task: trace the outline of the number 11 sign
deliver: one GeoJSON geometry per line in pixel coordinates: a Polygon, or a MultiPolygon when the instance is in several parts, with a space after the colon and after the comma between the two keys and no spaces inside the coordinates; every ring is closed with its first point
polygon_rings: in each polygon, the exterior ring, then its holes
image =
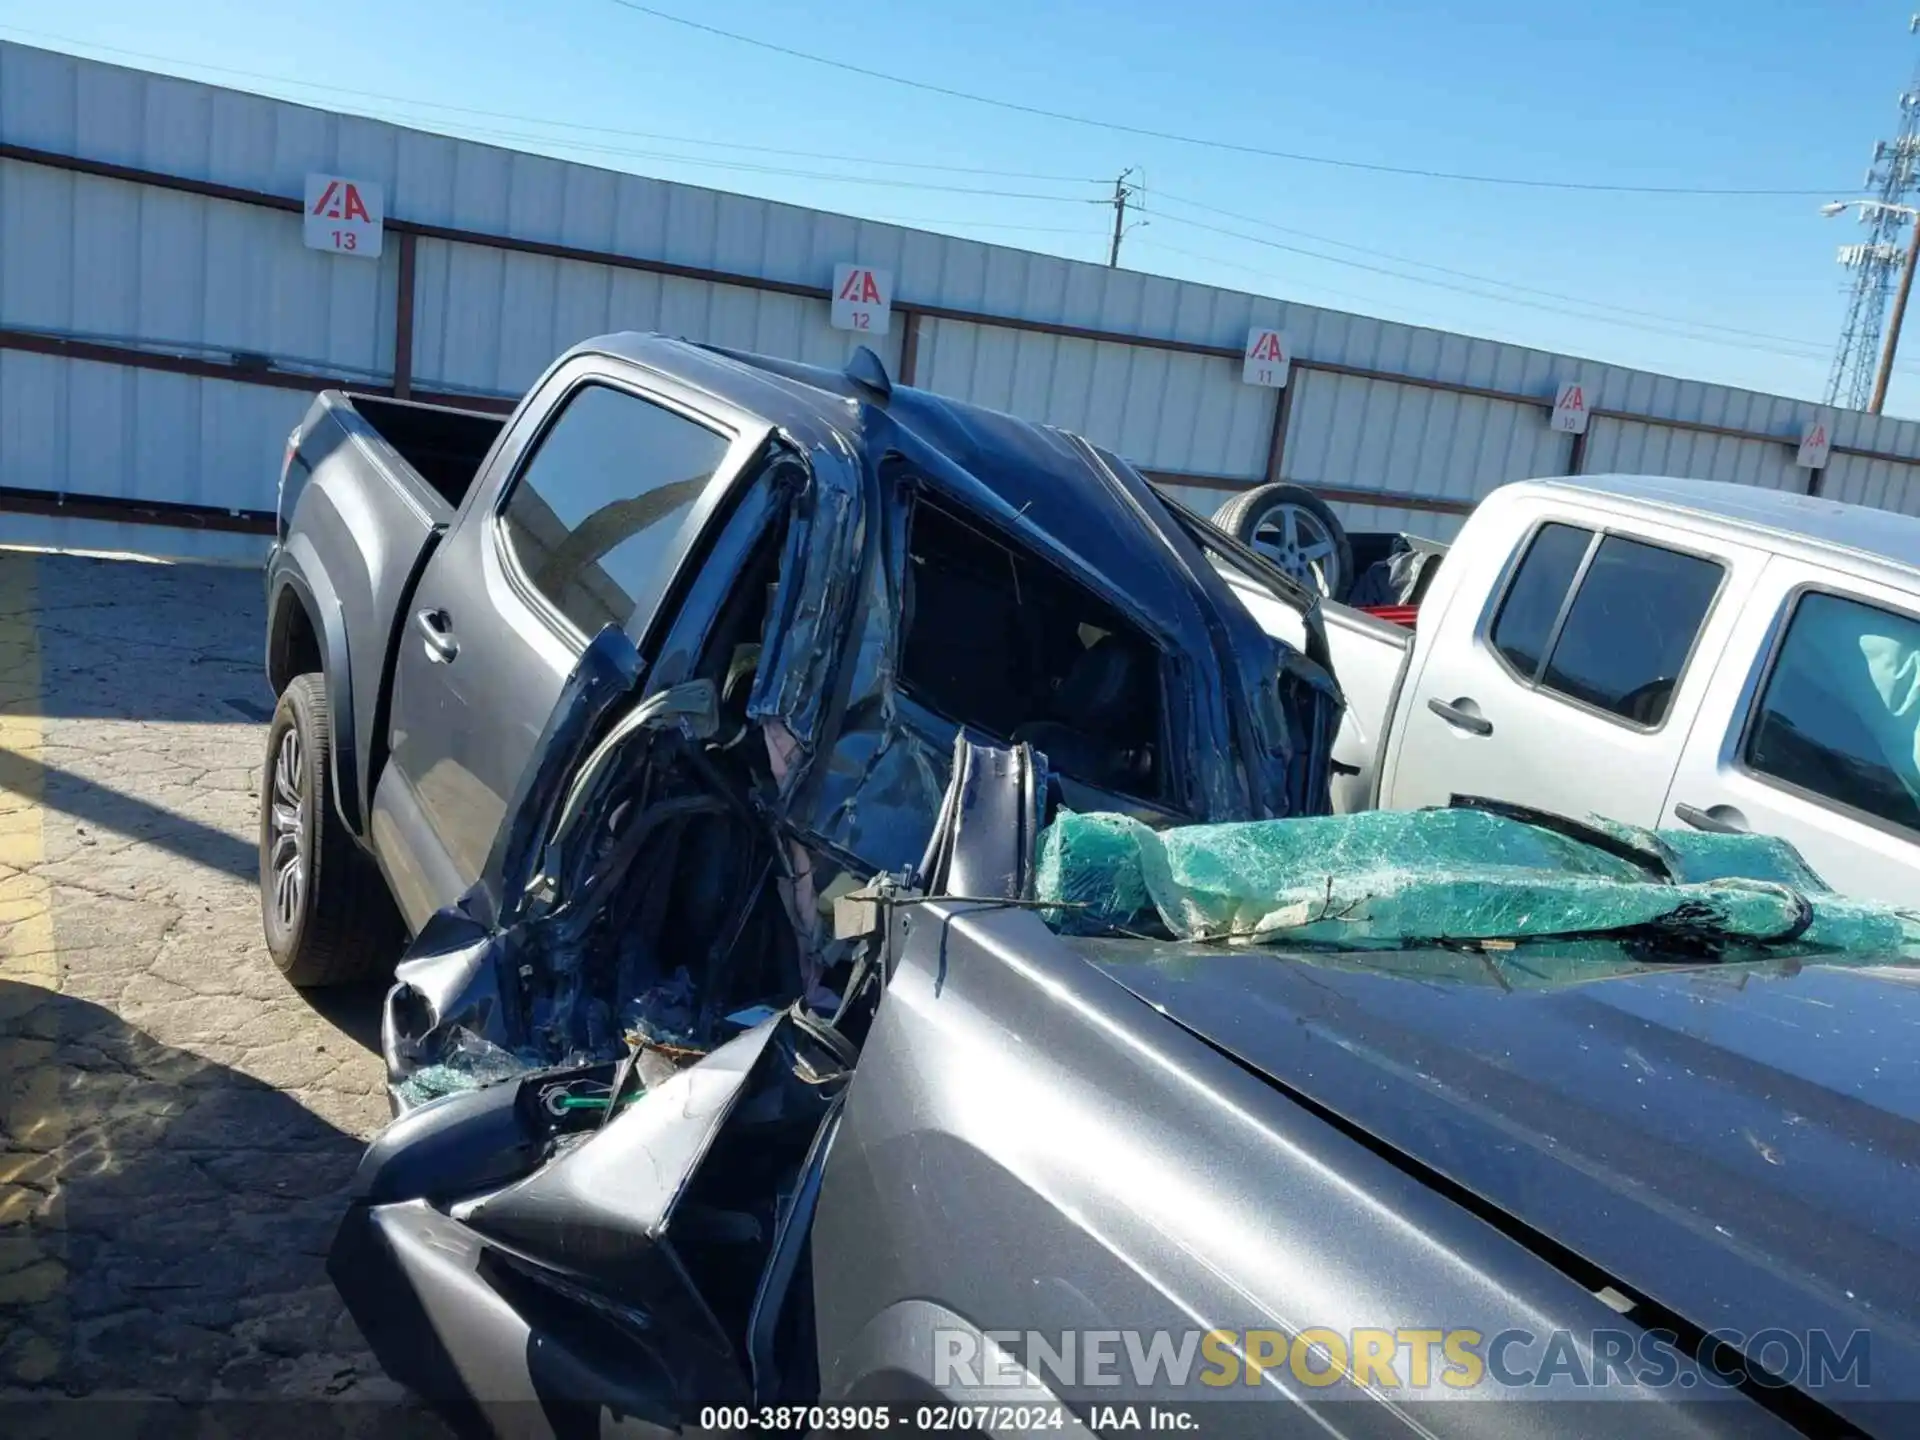
{"type": "Polygon", "coordinates": [[[1269,328],[1250,328],[1244,354],[1243,383],[1283,389],[1290,378],[1291,350],[1284,332],[1269,328]]]}

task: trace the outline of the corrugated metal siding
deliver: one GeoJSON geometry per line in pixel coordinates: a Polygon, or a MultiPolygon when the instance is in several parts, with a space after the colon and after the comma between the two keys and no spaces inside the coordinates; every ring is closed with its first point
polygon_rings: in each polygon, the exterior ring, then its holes
{"type": "Polygon", "coordinates": [[[298,215],[0,160],[0,325],[178,347],[195,353],[249,351],[324,373],[382,376],[390,373],[393,348],[396,262],[391,250],[378,262],[342,261],[302,248],[298,215]]]}
{"type": "Polygon", "coordinates": [[[1920,484],[1915,483],[1913,467],[1878,459],[1846,455],[1834,455],[1822,479],[1821,494],[1828,498],[1910,514],[1920,514],[1920,484]]]}
{"type": "Polygon", "coordinates": [[[886,337],[859,336],[831,328],[825,301],[605,266],[428,239],[418,243],[413,382],[421,388],[511,394],[522,393],[560,352],[581,340],[618,330],[656,331],[688,339],[833,366],[842,365],[858,344],[867,342],[897,373],[903,327],[897,317],[886,337]]]}
{"type": "Polygon", "coordinates": [[[234,510],[272,510],[285,440],[311,398],[299,391],[138,370],[27,353],[0,351],[0,484],[17,488],[138,499],[164,499],[234,510]]]}
{"type": "Polygon", "coordinates": [[[1468,502],[1511,480],[1566,472],[1569,438],[1550,430],[1544,409],[1499,400],[1323,372],[1306,372],[1292,380],[1298,387],[1285,454],[1285,477],[1306,485],[1351,490],[1373,490],[1468,502]]]}
{"type": "Polygon", "coordinates": [[[1217,358],[941,320],[928,320],[922,326],[916,382],[934,391],[1075,431],[1147,468],[1247,479],[1262,477],[1276,392],[1240,384],[1236,363],[1217,358]]]}
{"type": "Polygon", "coordinates": [[[1381,507],[1340,502],[1329,505],[1345,527],[1352,532],[1374,531],[1412,534],[1438,540],[1452,541],[1464,522],[1464,516],[1401,508],[1381,507]]]}
{"type": "Polygon", "coordinates": [[[1809,473],[1794,462],[1798,443],[1768,442],[1600,417],[1591,420],[1585,468],[1590,473],[1645,473],[1724,481],[1772,489],[1805,490],[1809,473]]]}
{"type": "MultiPolygon", "coordinates": [[[[1587,469],[1647,468],[1776,486],[1804,484],[1787,445],[1676,429],[1660,419],[1755,429],[1790,440],[1816,407],[1797,401],[1600,365],[1570,357],[562,162],[0,42],[0,140],[293,197],[317,168],[381,181],[391,216],[824,288],[837,261],[855,259],[894,269],[899,301],[1237,349],[1251,323],[1282,325],[1307,359],[1529,397],[1539,405],[1302,369],[1285,454],[1286,476],[1306,483],[1470,501],[1505,479],[1565,471],[1568,440],[1548,430],[1545,404],[1560,380],[1585,380],[1601,407],[1654,418],[1594,421],[1587,469]]],[[[6,162],[0,165],[0,324],[253,351],[348,373],[390,370],[397,245],[377,264],[305,252],[296,215],[6,162]]],[[[426,239],[419,244],[414,363],[419,387],[515,392],[567,344],[595,331],[632,326],[832,363],[855,341],[825,325],[825,301],[426,239]]],[[[0,485],[261,507],[297,394],[7,355],[0,485]]],[[[923,322],[917,379],[929,387],[1079,430],[1151,468],[1254,480],[1263,476],[1274,394],[1241,384],[1233,361],[952,320],[923,322]]],[[[1827,493],[1900,508],[1920,508],[1920,467],[1836,456],[1827,493]]],[[[1838,443],[1920,458],[1920,422],[1844,413],[1835,420],[1838,443]]],[[[1357,520],[1439,534],[1455,527],[1446,515],[1345,505],[1357,520]]],[[[898,365],[901,325],[882,349],[898,365]]],[[[1198,491],[1196,505],[1210,510],[1222,494],[1198,491]]]]}

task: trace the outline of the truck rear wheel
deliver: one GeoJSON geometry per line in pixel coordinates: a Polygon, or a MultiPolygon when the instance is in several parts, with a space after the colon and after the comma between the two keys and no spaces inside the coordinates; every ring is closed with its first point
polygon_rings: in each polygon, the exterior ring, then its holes
{"type": "Polygon", "coordinates": [[[311,673],[294,677],[280,697],[269,728],[260,791],[260,886],[263,926],[268,949],[280,971],[295,986],[305,988],[339,985],[366,977],[395,963],[404,940],[401,922],[380,874],[358,847],[338,814],[331,792],[331,728],[323,676],[311,673]]]}
{"type": "Polygon", "coordinates": [[[1343,599],[1355,576],[1351,545],[1342,523],[1316,494],[1301,486],[1284,482],[1262,485],[1232,497],[1215,512],[1214,523],[1268,559],[1300,583],[1336,601],[1343,599]]]}

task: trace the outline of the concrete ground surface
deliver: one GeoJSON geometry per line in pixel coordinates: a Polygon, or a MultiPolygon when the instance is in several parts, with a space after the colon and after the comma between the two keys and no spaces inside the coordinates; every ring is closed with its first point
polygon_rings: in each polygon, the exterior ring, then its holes
{"type": "Polygon", "coordinates": [[[0,551],[0,1431],[86,1433],[151,1431],[146,1421],[96,1426],[102,1410],[20,1402],[109,1397],[236,1401],[231,1433],[440,1434],[378,1370],[324,1274],[324,1258],[362,1142],[387,1120],[377,1049],[378,988],[308,999],[283,982],[262,945],[256,886],[256,796],[270,696],[261,669],[263,601],[259,571],[0,551]]]}

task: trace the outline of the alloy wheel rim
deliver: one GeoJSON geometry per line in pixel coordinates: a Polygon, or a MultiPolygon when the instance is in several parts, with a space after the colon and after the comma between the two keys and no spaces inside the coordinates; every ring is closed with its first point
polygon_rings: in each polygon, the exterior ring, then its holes
{"type": "Polygon", "coordinates": [[[1335,554],[1336,546],[1331,530],[1316,514],[1299,507],[1284,504],[1262,513],[1253,530],[1251,546],[1290,577],[1324,595],[1331,593],[1325,569],[1335,554]]]}
{"type": "Polygon", "coordinates": [[[306,788],[304,753],[298,728],[290,725],[283,733],[275,759],[270,800],[270,837],[269,860],[274,910],[283,931],[290,932],[296,924],[304,898],[307,879],[307,866],[302,821],[306,788]]]}

